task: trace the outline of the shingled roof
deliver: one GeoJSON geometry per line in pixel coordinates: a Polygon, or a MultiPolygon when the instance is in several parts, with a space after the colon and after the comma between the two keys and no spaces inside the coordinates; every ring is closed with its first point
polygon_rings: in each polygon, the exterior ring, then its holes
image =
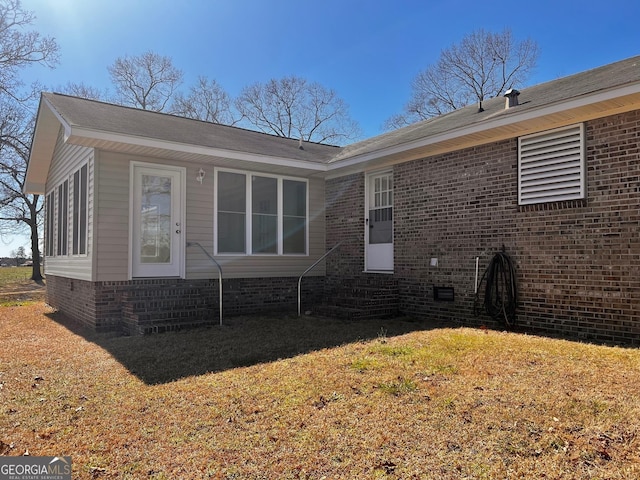
{"type": "Polygon", "coordinates": [[[630,84],[637,84],[640,80],[640,55],[628,59],[566,77],[557,79],[521,90],[518,99],[519,105],[505,110],[505,99],[501,97],[489,99],[482,103],[482,111],[479,111],[479,105],[475,104],[368,139],[347,146],[336,153],[330,162],[336,162],[412,143],[436,137],[443,134],[459,131],[467,127],[481,126],[491,121],[502,120],[506,122],[511,118],[546,107],[557,105],[572,99],[578,99],[585,96],[630,84]]]}
{"type": "Polygon", "coordinates": [[[43,97],[56,111],[66,124],[72,128],[77,127],[87,130],[151,139],[157,139],[178,144],[191,145],[270,156],[321,163],[333,158],[339,147],[303,141],[303,148],[299,148],[299,140],[280,137],[245,129],[172,115],[117,105],[54,93],[44,93],[43,97]]]}

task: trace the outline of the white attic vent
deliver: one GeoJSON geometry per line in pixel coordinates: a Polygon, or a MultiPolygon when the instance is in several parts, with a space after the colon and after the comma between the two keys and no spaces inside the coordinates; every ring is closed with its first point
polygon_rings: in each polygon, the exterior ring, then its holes
{"type": "Polygon", "coordinates": [[[580,199],[586,198],[586,169],[584,141],[584,124],[578,124],[570,126],[530,135],[519,138],[518,160],[519,194],[518,200],[520,205],[580,199]]]}

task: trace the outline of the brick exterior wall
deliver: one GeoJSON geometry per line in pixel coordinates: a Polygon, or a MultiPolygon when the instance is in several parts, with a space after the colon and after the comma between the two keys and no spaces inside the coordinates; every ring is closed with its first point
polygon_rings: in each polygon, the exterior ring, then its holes
{"type": "Polygon", "coordinates": [[[58,310],[63,312],[81,324],[100,330],[101,320],[96,320],[96,303],[93,289],[90,282],[51,275],[46,275],[46,302],[50,305],[58,310]]]}
{"type": "MultiPolygon", "coordinates": [[[[484,325],[499,327],[485,314],[474,316],[475,261],[478,256],[481,276],[493,255],[504,246],[516,265],[519,296],[517,325],[526,330],[604,342],[640,345],[640,157],[639,142],[640,112],[636,111],[591,121],[586,124],[587,170],[587,197],[585,201],[564,202],[520,207],[517,202],[517,138],[400,164],[394,167],[394,221],[395,277],[398,283],[399,309],[402,313],[426,317],[456,325],[484,325]],[[455,288],[454,302],[434,301],[433,285],[455,288]],[[430,266],[431,257],[439,259],[437,268],[430,266]]],[[[348,239],[348,246],[327,262],[327,276],[360,275],[364,266],[363,223],[365,177],[361,173],[327,181],[327,247],[339,239],[348,239]]]]}
{"type": "Polygon", "coordinates": [[[360,275],[364,268],[364,203],[365,199],[364,174],[360,173],[327,181],[325,188],[326,201],[327,249],[332,247],[341,242],[338,252],[326,257],[326,273],[328,277],[351,277],[360,275]]]}
{"type": "MultiPolygon", "coordinates": [[[[204,324],[217,324],[219,316],[218,303],[218,280],[206,280],[147,279],[118,282],[91,282],[49,275],[47,279],[47,303],[78,322],[97,331],[113,331],[132,334],[171,330],[204,324]]],[[[297,313],[297,278],[289,277],[240,279],[223,279],[223,317],[239,315],[271,313],[297,313]]],[[[301,296],[303,305],[321,303],[324,287],[324,277],[308,276],[302,280],[301,296]]]]}
{"type": "Polygon", "coordinates": [[[398,315],[398,281],[393,275],[364,273],[364,246],[365,174],[359,173],[336,179],[328,180],[325,188],[326,196],[327,250],[340,242],[340,248],[326,258],[326,274],[325,303],[339,307],[343,311],[335,310],[332,313],[349,318],[371,318],[398,315]]]}

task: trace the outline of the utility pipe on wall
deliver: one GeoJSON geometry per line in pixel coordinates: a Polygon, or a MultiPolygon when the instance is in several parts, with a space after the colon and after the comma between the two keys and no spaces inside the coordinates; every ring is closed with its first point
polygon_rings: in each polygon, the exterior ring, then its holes
{"type": "Polygon", "coordinates": [[[479,264],[479,257],[480,256],[476,257],[475,274],[474,293],[475,294],[477,295],[478,291],[478,284],[479,264]]]}

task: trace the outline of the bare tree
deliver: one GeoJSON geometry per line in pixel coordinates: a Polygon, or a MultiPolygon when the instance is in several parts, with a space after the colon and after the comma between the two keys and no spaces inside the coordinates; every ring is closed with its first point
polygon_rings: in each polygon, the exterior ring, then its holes
{"type": "Polygon", "coordinates": [[[514,86],[521,85],[527,80],[537,63],[538,51],[537,43],[529,39],[516,43],[510,30],[506,29],[499,33],[491,33],[480,29],[464,37],[460,44],[452,46],[442,51],[438,61],[419,73],[412,82],[412,96],[401,113],[393,116],[385,122],[385,128],[390,129],[406,125],[451,111],[475,102],[480,103],[486,99],[498,96],[514,86]]]}
{"type": "Polygon", "coordinates": [[[15,260],[16,266],[20,266],[25,261],[26,257],[25,250],[24,246],[21,246],[16,249],[11,251],[11,255],[15,260]]]}
{"type": "Polygon", "coordinates": [[[19,0],[0,0],[0,95],[7,95],[14,98],[24,98],[24,92],[19,91],[23,85],[18,73],[25,67],[35,64],[44,65],[53,68],[58,62],[58,47],[53,37],[43,37],[36,31],[26,30],[35,20],[34,13],[23,10],[19,0]]]}
{"type": "Polygon", "coordinates": [[[326,88],[315,82],[311,83],[300,77],[290,76],[278,80],[273,79],[265,84],[258,83],[245,87],[236,101],[236,107],[246,121],[261,131],[280,136],[324,143],[340,144],[360,137],[360,129],[357,123],[350,117],[346,103],[338,97],[335,91],[326,88]]]}
{"type": "Polygon", "coordinates": [[[36,84],[26,90],[20,76],[21,69],[33,65],[40,65],[53,68],[58,60],[58,46],[53,38],[41,36],[37,31],[28,30],[35,18],[34,13],[23,10],[19,0],[0,0],[0,236],[9,236],[25,233],[26,228],[30,232],[33,261],[32,280],[42,281],[38,228],[41,217],[42,203],[39,195],[23,194],[23,189],[33,129],[35,106],[31,101],[35,99],[38,88],[36,84]]]}
{"type": "Polygon", "coordinates": [[[173,66],[172,60],[168,57],[159,55],[153,52],[149,51],[137,56],[128,56],[117,58],[113,64],[108,68],[116,93],[115,101],[120,104],[127,105],[147,110],[164,111],[172,98],[177,87],[181,84],[183,75],[182,71],[173,66]]]}
{"type": "Polygon", "coordinates": [[[102,100],[108,96],[107,92],[102,92],[98,89],[92,86],[87,85],[81,82],[69,82],[63,87],[59,87],[57,90],[61,93],[92,100],[102,100]]]}
{"type": "Polygon", "coordinates": [[[24,103],[6,97],[0,103],[0,111],[4,112],[0,120],[0,232],[1,236],[23,234],[26,227],[30,233],[33,262],[31,278],[36,281],[41,281],[41,259],[39,241],[39,229],[43,205],[40,196],[36,194],[27,194],[23,192],[31,140],[34,124],[34,116],[31,110],[25,108],[24,103]]]}
{"type": "Polygon", "coordinates": [[[188,95],[177,92],[171,109],[172,113],[186,117],[204,121],[232,125],[238,122],[234,117],[231,107],[231,101],[229,96],[219,84],[214,79],[208,80],[206,77],[200,76],[196,84],[190,88],[188,95]]]}

